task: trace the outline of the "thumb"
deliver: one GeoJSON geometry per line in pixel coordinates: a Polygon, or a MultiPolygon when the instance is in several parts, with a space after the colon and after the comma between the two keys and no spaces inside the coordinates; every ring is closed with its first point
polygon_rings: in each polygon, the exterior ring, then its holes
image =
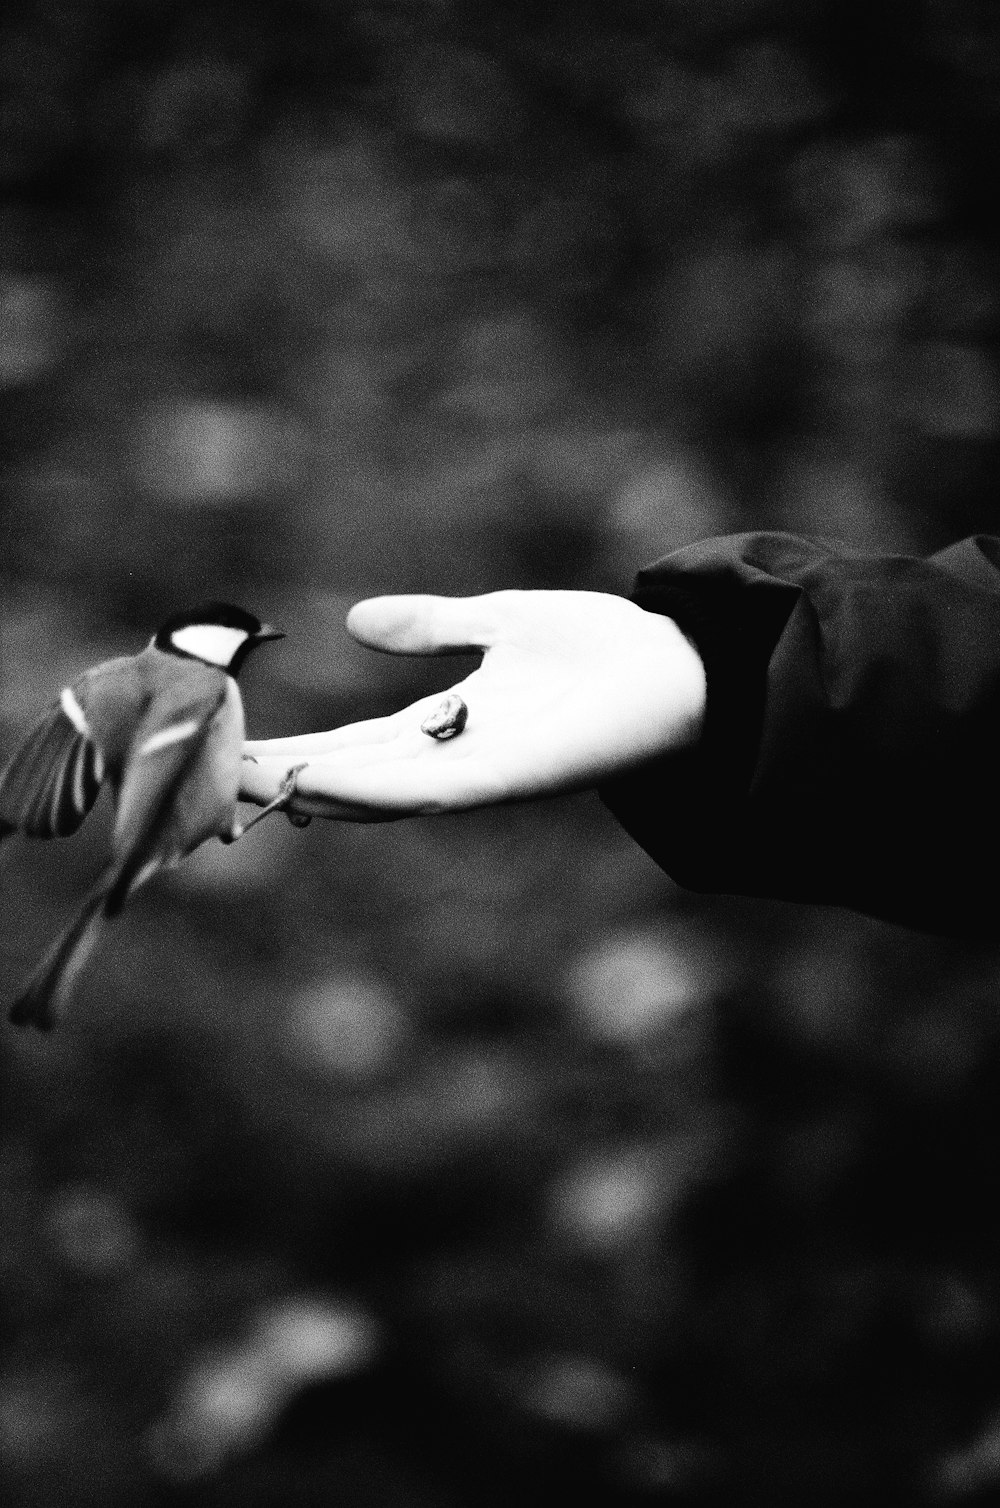
{"type": "Polygon", "coordinates": [[[348,612],[346,628],[358,641],[373,648],[397,654],[447,654],[484,650],[493,642],[496,631],[490,610],[491,595],[464,598],[423,595],[400,595],[371,598],[358,603],[348,612]]]}

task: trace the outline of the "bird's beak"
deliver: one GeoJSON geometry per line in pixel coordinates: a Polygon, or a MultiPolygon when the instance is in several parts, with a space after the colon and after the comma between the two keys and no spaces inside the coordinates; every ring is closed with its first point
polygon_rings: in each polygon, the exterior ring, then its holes
{"type": "Polygon", "coordinates": [[[258,643],[266,641],[280,640],[286,636],[284,631],[280,630],[269,624],[264,623],[260,628],[254,637],[254,642],[258,643]]]}

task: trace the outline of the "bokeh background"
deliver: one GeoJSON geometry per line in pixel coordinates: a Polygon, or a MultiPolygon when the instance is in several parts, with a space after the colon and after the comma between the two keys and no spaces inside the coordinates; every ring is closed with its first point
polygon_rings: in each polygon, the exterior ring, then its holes
{"type": "MultiPolygon", "coordinates": [[[[516,810],[376,828],[268,823],[231,851],[215,845],[139,896],[88,973],[70,1018],[51,1039],[1,1031],[2,1500],[13,1508],[347,1504],[363,1508],[486,1508],[511,1502],[646,1505],[994,1503],[1000,1490],[999,960],[838,913],[684,895],[620,831],[593,795],[516,810]]],[[[777,526],[875,549],[924,551],[997,524],[1000,16],[988,0],[492,0],[7,0],[0,23],[1,752],[69,676],[105,654],[138,648],[165,612],[211,594],[236,598],[290,630],[243,677],[251,729],[258,736],[318,728],[391,709],[450,680],[442,665],[387,660],[353,646],[341,627],[350,602],[381,590],[477,591],[509,586],[627,589],[639,564],[693,538],[777,526]]],[[[72,844],[4,846],[0,986],[7,998],[100,866],[108,819],[97,814],[72,844]]]]}

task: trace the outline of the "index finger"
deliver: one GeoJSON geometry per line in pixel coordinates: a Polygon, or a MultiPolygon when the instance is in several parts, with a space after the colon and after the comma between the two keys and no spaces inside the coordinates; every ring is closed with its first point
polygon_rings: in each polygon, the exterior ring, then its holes
{"type": "Polygon", "coordinates": [[[248,740],[243,744],[244,753],[252,757],[289,754],[320,755],[346,747],[367,744],[378,744],[390,741],[398,731],[398,713],[386,717],[360,721],[324,731],[259,740],[248,740]]]}
{"type": "Polygon", "coordinates": [[[377,746],[387,744],[400,735],[416,731],[427,714],[439,707],[449,693],[459,693],[471,682],[472,676],[454,686],[425,696],[389,715],[342,725],[330,730],[259,740],[246,740],[243,746],[244,753],[251,758],[277,756],[285,754],[311,756],[324,755],[348,748],[377,746]]]}

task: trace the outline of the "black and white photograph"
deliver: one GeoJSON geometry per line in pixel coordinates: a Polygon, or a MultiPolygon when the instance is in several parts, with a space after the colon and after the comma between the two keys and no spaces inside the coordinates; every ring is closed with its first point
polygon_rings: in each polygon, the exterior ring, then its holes
{"type": "Polygon", "coordinates": [[[1000,1496],[1000,5],[969,0],[6,0],[0,32],[0,1500],[16,1508],[994,1508],[1000,1496]]]}

